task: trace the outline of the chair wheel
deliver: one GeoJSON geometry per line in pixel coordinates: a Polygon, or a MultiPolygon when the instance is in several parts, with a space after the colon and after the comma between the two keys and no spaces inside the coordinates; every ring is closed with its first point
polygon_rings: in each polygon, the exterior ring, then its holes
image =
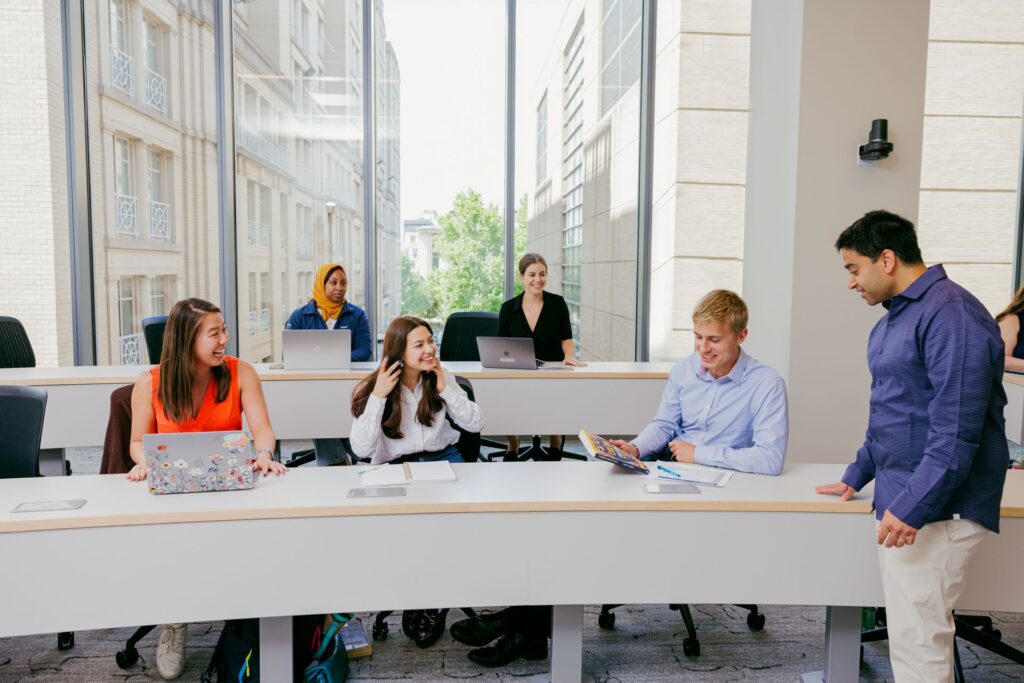
{"type": "Polygon", "coordinates": [[[750,629],[755,632],[759,632],[764,628],[765,622],[765,615],[762,613],[756,613],[750,612],[747,617],[747,624],[750,629]]]}
{"type": "Polygon", "coordinates": [[[430,647],[438,641],[444,633],[446,629],[446,620],[448,609],[440,610],[423,610],[418,612],[418,616],[416,620],[415,627],[416,636],[414,640],[417,646],[423,649],[430,647]]]}
{"type": "Polygon", "coordinates": [[[700,646],[699,641],[694,638],[687,637],[683,642],[683,652],[685,656],[692,657],[698,657],[700,654],[700,646]]]}
{"type": "Polygon", "coordinates": [[[389,625],[385,622],[378,624],[374,624],[372,631],[372,636],[374,641],[382,641],[387,639],[389,632],[389,625]]]}
{"type": "Polygon", "coordinates": [[[63,651],[73,648],[74,644],[74,632],[61,632],[57,634],[57,644],[58,650],[63,651]]]}
{"type": "Polygon", "coordinates": [[[124,650],[116,653],[115,658],[117,665],[122,669],[128,669],[135,665],[139,659],[139,652],[133,647],[129,647],[124,650]]]}
{"type": "Polygon", "coordinates": [[[418,611],[416,610],[404,610],[402,613],[402,620],[401,622],[402,630],[405,636],[412,639],[416,637],[416,630],[415,630],[418,611]]]}
{"type": "Polygon", "coordinates": [[[1000,630],[996,628],[992,627],[981,627],[980,632],[993,638],[997,640],[1001,640],[1002,635],[1000,630]]]}
{"type": "Polygon", "coordinates": [[[598,621],[599,628],[606,630],[610,630],[614,629],[616,614],[609,612],[603,612],[599,614],[598,621]]]}

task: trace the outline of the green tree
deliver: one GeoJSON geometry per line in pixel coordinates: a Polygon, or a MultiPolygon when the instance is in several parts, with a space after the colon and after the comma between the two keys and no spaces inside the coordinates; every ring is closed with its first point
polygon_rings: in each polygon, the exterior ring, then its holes
{"type": "MultiPolygon", "coordinates": [[[[452,210],[439,219],[441,230],[434,241],[434,250],[449,267],[432,272],[430,280],[438,314],[443,318],[453,312],[466,310],[497,311],[504,299],[504,221],[498,207],[492,204],[485,205],[479,192],[469,189],[456,195],[452,210]]],[[[516,260],[526,247],[526,196],[524,195],[517,210],[515,236],[516,260]]]]}
{"type": "Polygon", "coordinates": [[[437,313],[437,304],[433,297],[431,287],[427,280],[414,270],[412,260],[403,252],[401,258],[402,307],[404,315],[412,315],[426,318],[435,317],[437,313]]]}

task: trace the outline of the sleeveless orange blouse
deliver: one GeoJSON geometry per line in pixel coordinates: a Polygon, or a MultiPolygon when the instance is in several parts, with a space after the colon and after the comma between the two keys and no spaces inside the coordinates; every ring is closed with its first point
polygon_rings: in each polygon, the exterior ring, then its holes
{"type": "Polygon", "coordinates": [[[224,364],[229,371],[231,378],[229,390],[226,399],[221,403],[216,402],[217,383],[211,380],[196,417],[180,423],[173,422],[164,412],[164,406],[158,395],[159,377],[159,365],[151,370],[152,382],[152,404],[156,419],[157,433],[199,432],[212,431],[233,431],[242,429],[242,410],[238,377],[238,358],[225,355],[224,364]]]}

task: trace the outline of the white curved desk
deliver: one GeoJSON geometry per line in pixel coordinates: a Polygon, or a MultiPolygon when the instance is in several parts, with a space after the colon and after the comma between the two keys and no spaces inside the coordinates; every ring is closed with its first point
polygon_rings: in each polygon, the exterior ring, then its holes
{"type": "MultiPolygon", "coordinates": [[[[457,464],[457,483],[408,486],[405,499],[351,500],[344,494],[359,482],[355,468],[309,468],[262,480],[253,491],[200,495],[153,496],[119,476],[84,476],[0,481],[0,585],[5,586],[0,637],[156,623],[261,617],[261,664],[268,680],[286,680],[290,669],[290,615],[335,611],[369,611],[449,605],[556,604],[552,653],[553,681],[579,681],[582,669],[582,605],[609,603],[741,603],[828,605],[827,681],[856,681],[858,671],[860,606],[883,604],[867,491],[850,504],[812,493],[815,484],[837,480],[843,468],[837,465],[790,465],[780,478],[736,474],[725,489],[704,489],[700,495],[656,496],[641,492],[641,478],[598,462],[457,464]],[[22,501],[88,498],[81,511],[13,515],[8,511],[22,501]],[[345,566],[347,582],[299,581],[287,585],[241,580],[245,576],[323,575],[329,566],[345,566]],[[348,549],[357,543],[366,562],[351,562],[348,549]]],[[[1024,472],[1010,472],[1003,502],[1003,534],[984,540],[960,606],[970,609],[1024,611],[1018,577],[1024,572],[1024,472]]]]}

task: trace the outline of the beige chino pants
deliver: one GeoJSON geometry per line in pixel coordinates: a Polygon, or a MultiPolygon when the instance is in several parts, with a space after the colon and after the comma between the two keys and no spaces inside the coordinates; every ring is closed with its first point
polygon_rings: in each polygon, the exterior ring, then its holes
{"type": "Polygon", "coordinates": [[[950,520],[927,524],[917,532],[915,543],[909,546],[887,548],[879,545],[879,560],[885,597],[891,665],[896,683],[941,683],[953,680],[953,659],[954,627],[952,608],[964,590],[968,565],[979,543],[989,532],[979,524],[966,520],[950,520]]]}

